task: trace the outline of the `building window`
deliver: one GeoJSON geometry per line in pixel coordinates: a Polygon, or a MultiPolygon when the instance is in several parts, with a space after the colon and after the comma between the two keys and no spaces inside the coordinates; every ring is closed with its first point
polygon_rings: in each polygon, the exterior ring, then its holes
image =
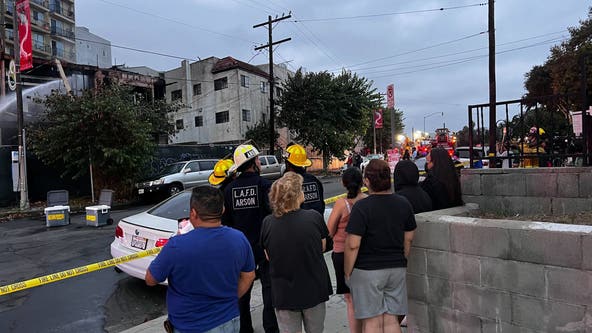
{"type": "Polygon", "coordinates": [[[193,95],[200,95],[201,93],[201,83],[197,83],[199,84],[194,84],[193,87],[193,95]]]}
{"type": "Polygon", "coordinates": [[[184,124],[183,119],[177,119],[175,123],[177,129],[179,130],[184,128],[184,124]]]}
{"type": "Polygon", "coordinates": [[[203,125],[203,117],[201,116],[197,116],[194,118],[195,122],[195,127],[202,127],[203,125]]]}
{"type": "Polygon", "coordinates": [[[266,83],[265,81],[261,81],[260,84],[260,90],[262,93],[266,93],[266,83]]]}
{"type": "Polygon", "coordinates": [[[225,123],[229,122],[229,111],[225,111],[221,112],[217,112],[215,115],[216,117],[216,124],[225,123]]]}
{"type": "Polygon", "coordinates": [[[225,78],[222,78],[214,80],[214,87],[215,91],[225,89],[229,86],[228,85],[227,77],[223,77],[225,78]]]}
{"type": "Polygon", "coordinates": [[[251,111],[246,109],[242,109],[242,120],[246,122],[251,122],[251,111]]]}
{"type": "Polygon", "coordinates": [[[182,99],[182,90],[180,89],[176,90],[173,90],[171,93],[171,100],[174,101],[182,99]]]}
{"type": "Polygon", "coordinates": [[[241,82],[241,86],[243,87],[247,87],[248,89],[249,85],[249,77],[245,75],[241,75],[240,78],[241,82]]]}

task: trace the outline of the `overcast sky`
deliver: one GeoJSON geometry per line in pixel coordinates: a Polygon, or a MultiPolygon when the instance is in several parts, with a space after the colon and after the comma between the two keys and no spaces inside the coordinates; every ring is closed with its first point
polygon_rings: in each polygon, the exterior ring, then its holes
{"type": "MultiPolygon", "coordinates": [[[[114,63],[130,66],[148,66],[158,70],[167,70],[180,66],[180,59],[121,49],[114,46],[124,46],[192,59],[230,56],[256,65],[268,62],[268,53],[253,51],[255,46],[267,43],[267,31],[264,27],[253,29],[253,25],[266,21],[268,15],[277,16],[292,11],[292,18],[277,24],[273,30],[274,40],[292,37],[291,41],[278,45],[274,54],[276,62],[286,62],[291,70],[302,67],[309,71],[338,71],[344,67],[352,70],[374,82],[374,87],[384,94],[389,83],[395,84],[396,107],[405,113],[405,133],[410,134],[412,129],[423,130],[424,120],[428,133],[444,124],[453,131],[459,130],[468,123],[467,105],[488,103],[487,12],[486,0],[364,0],[174,0],[77,0],[76,5],[76,25],[88,27],[91,32],[111,41],[114,63]]],[[[579,26],[579,21],[585,19],[592,1],[578,0],[497,0],[495,6],[497,52],[503,52],[496,56],[497,93],[498,101],[520,98],[525,92],[523,86],[524,76],[533,66],[542,64],[549,54],[550,47],[568,36],[567,27],[579,26]]]]}

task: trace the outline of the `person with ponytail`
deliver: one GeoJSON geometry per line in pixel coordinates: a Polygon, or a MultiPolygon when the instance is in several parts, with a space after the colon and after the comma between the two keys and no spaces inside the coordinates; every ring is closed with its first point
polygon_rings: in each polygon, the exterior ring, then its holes
{"type": "Polygon", "coordinates": [[[337,288],[336,293],[343,294],[346,302],[350,331],[351,333],[361,333],[361,321],[355,319],[352,299],[350,291],[345,282],[344,263],[344,253],[346,234],[345,229],[348,223],[352,206],[358,201],[368,196],[361,191],[363,179],[360,169],[356,168],[347,168],[342,176],[342,183],[347,191],[347,197],[337,200],[334,206],[328,221],[329,234],[333,238],[334,246],[332,255],[332,259],[336,275],[337,288]]]}

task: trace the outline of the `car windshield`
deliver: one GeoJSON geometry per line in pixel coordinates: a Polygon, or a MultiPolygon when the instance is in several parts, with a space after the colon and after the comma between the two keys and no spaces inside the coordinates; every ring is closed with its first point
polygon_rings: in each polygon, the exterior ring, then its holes
{"type": "Polygon", "coordinates": [[[175,163],[165,166],[161,173],[163,175],[173,174],[176,173],[180,172],[183,167],[185,164],[185,162],[181,162],[179,163],[175,163]]]}
{"type": "Polygon", "coordinates": [[[149,214],[164,218],[176,220],[189,217],[190,205],[191,191],[184,191],[162,202],[148,211],[149,214]]]}

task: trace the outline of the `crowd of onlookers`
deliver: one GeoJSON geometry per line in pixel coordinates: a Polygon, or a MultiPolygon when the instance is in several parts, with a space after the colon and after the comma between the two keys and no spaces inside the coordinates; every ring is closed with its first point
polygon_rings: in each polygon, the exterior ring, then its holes
{"type": "Polygon", "coordinates": [[[295,144],[286,148],[286,173],[273,183],[259,176],[258,150],[250,145],[241,145],[235,150],[232,161],[219,162],[210,178],[210,183],[219,187],[204,186],[193,189],[190,205],[190,221],[195,229],[171,238],[146,272],[146,281],[150,286],[168,280],[167,303],[169,316],[165,326],[169,332],[253,332],[250,310],[250,297],[253,281],[257,277],[261,279],[263,302],[263,325],[265,332],[303,332],[324,332],[325,303],[334,292],[323,254],[331,249],[336,282],[336,293],[345,295],[350,332],[401,332],[400,326],[407,312],[406,266],[416,226],[415,214],[462,204],[458,175],[446,150],[435,148],[427,156],[427,175],[420,184],[418,167],[408,159],[398,162],[392,175],[387,162],[379,159],[370,160],[363,173],[356,166],[346,169],[340,178],[348,195],[336,201],[327,222],[323,218],[325,207],[322,182],[305,170],[312,164],[302,146],[295,144]],[[368,194],[361,192],[364,185],[368,190],[368,194]]]}

